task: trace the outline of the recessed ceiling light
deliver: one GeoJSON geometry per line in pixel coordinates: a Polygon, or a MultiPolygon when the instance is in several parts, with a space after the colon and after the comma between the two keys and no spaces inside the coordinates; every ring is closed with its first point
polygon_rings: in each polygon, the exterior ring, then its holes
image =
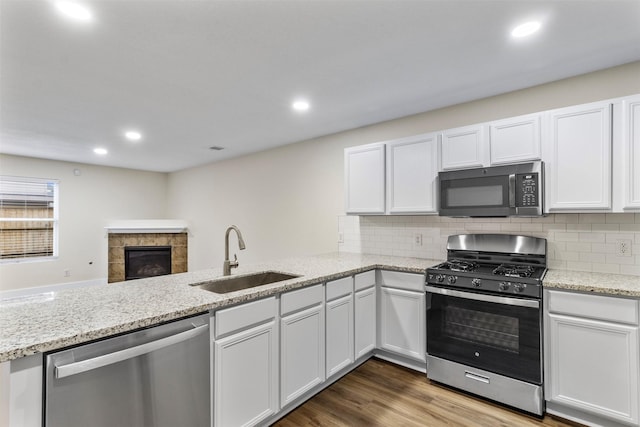
{"type": "Polygon", "coordinates": [[[310,106],[309,102],[304,100],[298,100],[292,103],[292,108],[296,111],[300,112],[304,112],[309,110],[310,106]]]}
{"type": "Polygon", "coordinates": [[[104,148],[98,147],[93,150],[94,153],[98,155],[106,155],[108,152],[108,150],[104,148]]]}
{"type": "Polygon", "coordinates": [[[92,21],[93,16],[90,10],[85,6],[79,3],[72,1],[59,1],[55,3],[55,5],[58,11],[62,14],[67,17],[78,21],[87,22],[92,21]]]}
{"type": "Polygon", "coordinates": [[[528,36],[538,31],[541,27],[541,23],[538,21],[530,21],[517,26],[513,29],[511,33],[512,37],[516,38],[520,38],[528,36]]]}
{"type": "Polygon", "coordinates": [[[140,132],[131,130],[132,131],[126,131],[124,134],[124,135],[128,140],[133,141],[137,141],[141,140],[142,136],[142,135],[140,132]]]}

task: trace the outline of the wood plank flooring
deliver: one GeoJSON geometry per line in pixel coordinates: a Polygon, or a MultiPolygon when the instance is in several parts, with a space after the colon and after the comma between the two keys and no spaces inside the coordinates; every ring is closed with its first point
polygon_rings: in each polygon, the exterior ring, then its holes
{"type": "Polygon", "coordinates": [[[274,424],[275,427],[325,426],[329,427],[352,426],[400,426],[404,427],[421,426],[437,427],[442,426],[503,427],[574,427],[578,424],[552,417],[548,415],[542,420],[437,384],[428,380],[425,375],[378,359],[371,359],[332,385],[274,424]]]}

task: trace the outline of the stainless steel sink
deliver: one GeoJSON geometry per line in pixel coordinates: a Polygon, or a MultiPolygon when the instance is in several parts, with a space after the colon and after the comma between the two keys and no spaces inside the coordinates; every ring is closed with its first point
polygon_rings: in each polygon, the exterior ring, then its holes
{"type": "Polygon", "coordinates": [[[222,294],[251,288],[268,284],[300,277],[301,276],[273,271],[266,271],[258,273],[246,275],[226,277],[194,286],[212,292],[222,294]]]}

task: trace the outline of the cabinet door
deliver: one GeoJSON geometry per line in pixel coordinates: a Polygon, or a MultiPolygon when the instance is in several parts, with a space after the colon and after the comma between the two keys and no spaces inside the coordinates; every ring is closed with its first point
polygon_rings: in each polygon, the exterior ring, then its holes
{"type": "Polygon", "coordinates": [[[550,111],[547,116],[548,136],[545,142],[545,152],[543,158],[545,162],[547,207],[549,211],[576,211],[611,209],[611,104],[607,102],[590,104],[550,111]]]}
{"type": "Polygon", "coordinates": [[[355,301],[354,305],[355,317],[355,359],[361,357],[374,350],[376,345],[376,288],[373,286],[367,289],[364,289],[355,293],[355,301]]]}
{"type": "Polygon", "coordinates": [[[380,348],[425,362],[426,323],[425,296],[424,292],[417,292],[391,288],[381,287],[380,317],[380,348]]]}
{"type": "Polygon", "coordinates": [[[615,420],[638,425],[638,407],[640,403],[638,392],[638,366],[639,360],[638,327],[562,315],[548,314],[549,334],[547,346],[548,367],[547,378],[547,400],[565,405],[615,420]]]}
{"type": "Polygon", "coordinates": [[[297,313],[281,318],[281,402],[283,407],[318,384],[324,381],[325,375],[325,320],[323,303],[297,313]]]}
{"type": "Polygon", "coordinates": [[[438,134],[427,134],[394,141],[387,143],[387,212],[392,213],[437,213],[436,183],[438,174],[438,134]]]}
{"type": "Polygon", "coordinates": [[[453,169],[480,167],[484,166],[488,164],[488,151],[485,145],[486,141],[486,125],[475,125],[447,130],[442,133],[441,149],[442,157],[442,170],[453,169]]]}
{"type": "Polygon", "coordinates": [[[343,368],[350,365],[354,362],[354,346],[353,342],[354,330],[354,319],[353,294],[348,295],[326,303],[326,374],[328,378],[339,371],[343,368]]]}
{"type": "Polygon", "coordinates": [[[623,100],[623,123],[622,130],[624,171],[623,178],[624,196],[623,209],[640,209],[640,95],[623,100]]]}
{"type": "Polygon", "coordinates": [[[379,143],[345,149],[345,213],[364,214],[382,214],[385,210],[385,145],[379,143]]]}
{"type": "Polygon", "coordinates": [[[540,118],[540,114],[535,114],[531,115],[521,116],[493,122],[490,125],[490,160],[492,165],[496,165],[508,163],[513,163],[525,161],[539,160],[541,155],[540,118]]]}
{"type": "Polygon", "coordinates": [[[275,320],[259,326],[227,337],[214,342],[214,360],[213,391],[214,405],[213,414],[215,426],[248,426],[255,425],[278,411],[278,359],[277,330],[275,320]]]}

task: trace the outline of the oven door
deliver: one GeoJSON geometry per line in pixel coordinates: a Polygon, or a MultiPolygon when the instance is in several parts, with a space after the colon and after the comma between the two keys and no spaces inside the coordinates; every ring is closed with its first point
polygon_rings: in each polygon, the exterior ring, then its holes
{"type": "Polygon", "coordinates": [[[542,383],[541,346],[541,314],[540,301],[498,296],[427,286],[427,354],[538,385],[542,383]]]}

